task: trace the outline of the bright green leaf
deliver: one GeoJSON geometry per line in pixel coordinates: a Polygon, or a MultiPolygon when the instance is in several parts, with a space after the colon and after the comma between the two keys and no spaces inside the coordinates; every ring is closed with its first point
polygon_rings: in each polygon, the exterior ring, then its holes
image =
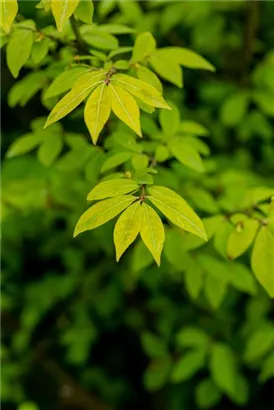
{"type": "Polygon", "coordinates": [[[202,69],[212,71],[216,71],[212,64],[208,62],[208,61],[198,54],[188,49],[179,47],[167,47],[162,49],[161,50],[162,54],[167,61],[172,60],[185,67],[193,69],[202,69]]]}
{"type": "Polygon", "coordinates": [[[90,93],[96,86],[103,83],[104,73],[100,72],[94,72],[83,74],[76,82],[73,87],[71,91],[62,98],[55,106],[49,115],[46,123],[45,128],[51,124],[59,120],[64,117],[77,107],[90,93]]]}
{"type": "Polygon", "coordinates": [[[207,238],[202,221],[200,219],[197,215],[189,206],[184,199],[177,194],[173,191],[164,187],[154,186],[148,189],[151,196],[147,197],[171,222],[183,229],[201,237],[207,241],[207,238]]]}
{"type": "Polygon", "coordinates": [[[122,255],[125,251],[136,238],[140,231],[142,220],[143,215],[143,211],[139,201],[129,206],[121,215],[117,221],[114,230],[114,241],[116,252],[116,259],[118,263],[122,255]]]}
{"type": "Polygon", "coordinates": [[[89,71],[89,69],[84,67],[74,67],[64,71],[56,77],[49,87],[44,95],[45,98],[51,98],[59,95],[67,91],[72,88],[72,87],[78,78],[83,74],[89,71]]]}
{"type": "Polygon", "coordinates": [[[135,181],[127,179],[112,179],[110,180],[104,181],[95,186],[92,190],[88,195],[87,198],[88,201],[97,200],[101,200],[107,198],[123,195],[138,189],[139,187],[135,181]]]}
{"type": "Polygon", "coordinates": [[[158,91],[162,94],[163,94],[163,89],[161,81],[159,79],[156,74],[146,67],[140,65],[136,68],[136,72],[139,79],[147,83],[149,83],[158,91]]]}
{"type": "Polygon", "coordinates": [[[230,397],[233,397],[237,388],[236,378],[237,374],[235,359],[233,352],[229,346],[223,343],[215,343],[212,347],[210,362],[210,370],[212,378],[215,384],[225,393],[230,397]]]}
{"type": "Polygon", "coordinates": [[[18,9],[18,5],[17,0],[1,0],[1,26],[6,33],[9,33],[13,22],[17,14],[18,9]]]}
{"type": "Polygon", "coordinates": [[[148,56],[155,50],[156,46],[156,42],[154,38],[151,33],[147,32],[140,34],[136,39],[134,45],[131,62],[134,63],[142,61],[144,58],[148,56]]]}
{"type": "Polygon", "coordinates": [[[101,170],[102,173],[110,170],[111,169],[123,164],[124,163],[127,161],[134,155],[133,152],[119,152],[113,155],[112,155],[108,158],[106,160],[103,164],[101,170]]]}
{"type": "Polygon", "coordinates": [[[117,86],[110,83],[109,86],[111,90],[112,96],[112,109],[115,115],[138,134],[141,138],[142,135],[140,127],[140,112],[137,104],[134,98],[126,91],[122,88],[117,86]]]}
{"type": "Polygon", "coordinates": [[[227,244],[227,254],[229,259],[235,259],[246,251],[253,242],[259,227],[259,221],[249,219],[241,222],[236,225],[234,229],[229,236],[227,244]]]}
{"type": "Polygon", "coordinates": [[[61,152],[63,145],[62,138],[58,135],[52,134],[48,134],[50,135],[46,136],[44,141],[40,147],[37,154],[39,160],[42,164],[46,166],[50,166],[61,152]]]}
{"type": "Polygon", "coordinates": [[[14,32],[11,36],[11,38],[7,46],[7,64],[9,69],[14,77],[17,78],[20,70],[27,61],[29,59],[34,39],[34,34],[31,29],[34,25],[29,24],[30,30],[26,29],[19,29],[14,32]]]}
{"type": "Polygon", "coordinates": [[[114,198],[106,199],[97,203],[91,207],[81,216],[76,225],[74,232],[74,237],[85,231],[93,229],[104,224],[112,219],[133,203],[137,198],[131,195],[123,195],[114,198]]]}
{"type": "Polygon", "coordinates": [[[268,227],[262,226],[255,240],[254,246],[252,251],[251,262],[252,269],[256,277],[260,283],[265,289],[271,297],[274,297],[274,237],[268,227]]]}
{"type": "Polygon", "coordinates": [[[161,50],[157,50],[149,59],[149,63],[159,76],[168,81],[176,85],[180,88],[184,87],[183,86],[183,73],[181,68],[179,64],[177,63],[172,61],[168,61],[165,57],[161,52],[161,50]]]}
{"type": "Polygon", "coordinates": [[[79,2],[79,0],[52,0],[51,4],[51,8],[57,27],[58,31],[62,31],[65,24],[74,12],[79,2]]]}
{"type": "Polygon", "coordinates": [[[179,138],[173,138],[168,144],[171,151],[175,158],[184,165],[196,171],[200,172],[204,172],[204,168],[202,160],[198,151],[197,151],[191,146],[186,143],[183,138],[177,137],[179,138]]]}
{"type": "Polygon", "coordinates": [[[102,130],[110,115],[111,109],[111,101],[109,89],[105,82],[104,82],[96,88],[91,95],[88,100],[85,106],[84,115],[85,122],[88,128],[92,138],[93,143],[96,144],[100,133],[102,130]]]}
{"type": "Polygon", "coordinates": [[[9,158],[24,154],[30,151],[35,148],[40,144],[41,140],[38,135],[36,135],[31,133],[23,136],[24,137],[19,138],[16,140],[14,142],[10,147],[6,155],[9,158]]]}
{"type": "Polygon", "coordinates": [[[210,408],[213,407],[218,404],[221,399],[221,394],[219,390],[216,386],[212,381],[212,380],[208,378],[209,379],[205,379],[196,387],[195,392],[196,403],[199,408],[204,409],[210,408]]]}
{"type": "Polygon", "coordinates": [[[161,126],[166,136],[171,136],[175,134],[178,129],[180,121],[180,114],[178,109],[174,104],[170,104],[173,110],[169,111],[163,111],[165,110],[160,111],[159,119],[160,123],[161,126]]]}
{"type": "Polygon", "coordinates": [[[94,8],[92,0],[80,0],[75,11],[75,15],[78,19],[87,24],[92,24],[93,22],[93,16],[94,8]]]}
{"type": "Polygon", "coordinates": [[[209,338],[207,334],[202,330],[198,328],[192,327],[185,327],[178,333],[176,337],[177,345],[181,347],[200,347],[198,346],[204,347],[208,344],[209,340],[209,338]]]}
{"type": "Polygon", "coordinates": [[[160,260],[165,236],[164,232],[164,228],[161,220],[157,213],[150,206],[145,203],[142,204],[143,213],[143,217],[140,232],[141,237],[144,243],[149,250],[153,256],[159,267],[160,264],[160,260]]]}

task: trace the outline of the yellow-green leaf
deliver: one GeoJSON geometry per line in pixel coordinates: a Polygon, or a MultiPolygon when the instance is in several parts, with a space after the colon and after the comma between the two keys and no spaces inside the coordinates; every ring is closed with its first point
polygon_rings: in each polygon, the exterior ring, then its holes
{"type": "Polygon", "coordinates": [[[246,220],[237,224],[234,229],[231,233],[228,239],[227,248],[227,256],[231,259],[235,259],[246,251],[252,243],[256,235],[259,226],[259,222],[255,220],[246,220]]]}
{"type": "Polygon", "coordinates": [[[45,139],[43,143],[39,148],[37,155],[39,160],[42,164],[46,166],[50,166],[58,156],[59,155],[61,151],[63,146],[63,142],[59,134],[49,134],[45,139]]]}
{"type": "Polygon", "coordinates": [[[88,100],[85,106],[84,115],[85,122],[88,128],[92,138],[93,143],[96,144],[100,133],[108,119],[110,115],[111,109],[111,98],[108,85],[104,82],[96,88],[91,95],[88,100]]]}
{"type": "Polygon", "coordinates": [[[146,67],[139,65],[137,69],[136,70],[137,75],[139,79],[147,83],[149,83],[162,94],[163,93],[163,89],[161,81],[159,79],[155,73],[146,67]]]}
{"type": "Polygon", "coordinates": [[[142,219],[143,214],[141,205],[139,201],[132,204],[122,213],[117,222],[114,229],[114,241],[116,252],[116,257],[117,263],[125,251],[136,238],[140,230],[142,219]]]}
{"type": "Polygon", "coordinates": [[[104,181],[95,186],[88,195],[87,200],[90,201],[95,200],[99,200],[111,197],[120,196],[128,193],[138,189],[139,188],[138,184],[134,181],[129,179],[113,179],[104,181]]]}
{"type": "Polygon", "coordinates": [[[30,30],[25,29],[21,29],[16,31],[12,34],[11,38],[7,46],[7,64],[13,76],[13,77],[17,78],[20,70],[27,61],[29,59],[34,39],[34,33],[30,30]]]}
{"type": "Polygon", "coordinates": [[[118,74],[112,77],[112,84],[116,84],[129,92],[143,101],[144,103],[154,107],[170,109],[172,108],[169,106],[161,95],[159,91],[150,84],[138,79],[129,76],[124,74],[118,74]]]}
{"type": "Polygon", "coordinates": [[[257,279],[260,283],[265,289],[271,297],[274,297],[274,237],[270,230],[267,226],[262,226],[255,240],[255,243],[252,251],[251,262],[252,269],[257,279]]]}
{"type": "Polygon", "coordinates": [[[160,265],[161,252],[162,252],[165,235],[164,230],[163,224],[160,218],[156,212],[150,206],[143,202],[142,207],[143,211],[143,215],[140,233],[142,240],[153,256],[157,264],[160,265]]]}
{"type": "Polygon", "coordinates": [[[82,67],[74,67],[70,69],[68,69],[58,75],[51,84],[47,90],[44,95],[44,98],[51,98],[59,95],[71,89],[72,87],[78,79],[78,78],[88,71],[90,72],[88,68],[82,67]]]}
{"type": "Polygon", "coordinates": [[[141,61],[155,50],[156,46],[156,42],[154,38],[151,33],[147,32],[143,33],[142,33],[136,38],[133,50],[133,53],[132,57],[131,62],[134,63],[141,61]]]}
{"type": "Polygon", "coordinates": [[[62,31],[64,25],[74,12],[79,2],[79,0],[52,0],[51,5],[52,12],[57,26],[58,31],[62,31]]]}
{"type": "Polygon", "coordinates": [[[45,125],[45,128],[51,124],[59,120],[64,117],[68,114],[74,109],[88,96],[92,89],[103,82],[104,77],[104,73],[95,71],[97,72],[86,73],[82,75],[76,82],[73,87],[71,91],[62,98],[56,105],[51,112],[49,116],[45,125]]]}
{"type": "Polygon", "coordinates": [[[112,219],[121,212],[134,202],[138,198],[131,195],[124,195],[104,200],[97,203],[91,207],[81,216],[76,225],[74,232],[74,237],[83,232],[89,230],[93,229],[104,224],[112,219]]]}
{"type": "Polygon", "coordinates": [[[38,135],[31,133],[29,133],[14,141],[12,145],[10,147],[6,155],[9,158],[24,154],[30,151],[38,146],[41,141],[41,139],[38,135]]]}
{"type": "Polygon", "coordinates": [[[204,168],[202,160],[200,155],[198,151],[196,150],[186,142],[185,142],[183,138],[177,137],[179,138],[174,138],[170,141],[168,145],[172,153],[177,160],[184,165],[198,172],[204,172],[204,168]]]}
{"type": "Polygon", "coordinates": [[[154,186],[148,189],[151,196],[146,197],[169,219],[173,223],[183,229],[203,238],[203,239],[207,240],[207,236],[202,222],[198,216],[190,207],[185,200],[173,191],[167,188],[159,186],[154,186]]]}
{"type": "Polygon", "coordinates": [[[9,33],[13,22],[17,14],[18,9],[18,5],[17,0],[1,0],[1,26],[6,33],[9,33]]]}
{"type": "Polygon", "coordinates": [[[189,49],[178,47],[168,47],[161,49],[163,55],[168,61],[172,60],[186,67],[194,69],[203,69],[211,71],[215,71],[214,66],[203,57],[189,49]]]}
{"type": "Polygon", "coordinates": [[[171,60],[167,60],[165,56],[163,55],[162,54],[161,50],[157,50],[149,59],[149,63],[159,76],[168,81],[176,85],[180,88],[184,87],[183,86],[183,72],[179,64],[178,63],[171,60]]]}
{"type": "Polygon", "coordinates": [[[111,90],[112,95],[111,100],[112,98],[112,109],[116,116],[127,125],[137,133],[140,137],[142,136],[140,126],[140,113],[139,108],[134,98],[126,91],[122,88],[117,86],[110,83],[109,86],[111,90]]]}

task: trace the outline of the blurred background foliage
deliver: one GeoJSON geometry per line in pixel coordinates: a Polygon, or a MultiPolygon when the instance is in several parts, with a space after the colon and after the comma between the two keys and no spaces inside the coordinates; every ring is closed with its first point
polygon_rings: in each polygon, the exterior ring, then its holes
{"type": "MultiPolygon", "coordinates": [[[[100,150],[92,154],[92,162],[83,147],[73,147],[50,166],[43,166],[34,155],[8,159],[4,156],[12,142],[35,126],[33,120],[48,114],[37,95],[25,105],[11,108],[7,105],[8,93],[14,83],[2,57],[2,301],[2,404],[4,410],[108,410],[175,410],[196,408],[267,410],[272,408],[274,363],[273,350],[274,333],[271,318],[271,303],[267,293],[251,278],[249,256],[245,255],[228,266],[234,279],[225,284],[218,278],[227,263],[203,253],[201,263],[211,274],[204,276],[187,268],[187,254],[176,231],[168,231],[161,268],[157,268],[141,243],[135,244],[118,265],[115,261],[111,223],[72,240],[74,224],[85,207],[85,196],[98,179],[103,155],[100,150]]],[[[95,20],[99,23],[120,23],[135,28],[136,32],[151,31],[161,47],[170,45],[188,47],[204,56],[217,67],[217,73],[184,70],[184,89],[165,84],[165,97],[177,105],[182,119],[201,123],[208,131],[211,154],[206,161],[206,172],[202,177],[173,161],[156,176],[156,182],[181,191],[203,218],[217,213],[219,208],[234,211],[246,186],[273,186],[274,156],[273,131],[274,103],[274,27],[273,23],[274,3],[257,1],[160,1],[127,2],[110,0],[95,2],[95,20]]],[[[47,15],[34,8],[32,1],[20,1],[19,10],[25,17],[35,19],[39,28],[49,23],[47,15]]],[[[64,127],[67,131],[87,134],[82,121],[76,116],[63,121],[64,127]]],[[[222,234],[215,241],[216,250],[222,255],[222,234]]],[[[120,44],[131,45],[131,35],[123,36],[120,44]]],[[[143,126],[150,130],[149,117],[145,117],[143,126]]]]}

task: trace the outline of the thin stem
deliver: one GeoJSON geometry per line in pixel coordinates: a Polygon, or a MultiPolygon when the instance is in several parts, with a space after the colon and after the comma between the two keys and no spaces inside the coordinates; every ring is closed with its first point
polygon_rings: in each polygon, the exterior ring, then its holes
{"type": "Polygon", "coordinates": [[[86,46],[81,36],[77,22],[73,14],[70,18],[70,21],[72,29],[76,38],[76,42],[78,47],[77,48],[81,51],[85,53],[88,51],[86,46]]]}

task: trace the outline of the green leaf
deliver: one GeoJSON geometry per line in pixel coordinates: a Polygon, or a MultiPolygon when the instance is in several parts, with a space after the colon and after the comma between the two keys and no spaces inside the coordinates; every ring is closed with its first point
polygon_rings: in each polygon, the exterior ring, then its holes
{"type": "Polygon", "coordinates": [[[152,195],[147,197],[171,222],[183,229],[203,238],[203,239],[207,240],[206,233],[202,222],[195,212],[191,209],[185,200],[173,191],[167,188],[158,186],[154,186],[148,189],[150,194],[152,195]]]}
{"type": "Polygon", "coordinates": [[[0,24],[3,29],[6,33],[9,33],[13,22],[17,14],[18,10],[18,5],[17,0],[2,0],[1,3],[1,22],[0,24]]]}
{"type": "Polygon", "coordinates": [[[141,138],[142,135],[140,127],[140,113],[139,108],[134,98],[126,91],[122,88],[117,86],[110,83],[109,86],[111,90],[112,98],[112,109],[115,115],[138,134],[141,138]]]}
{"type": "Polygon", "coordinates": [[[137,97],[146,104],[155,107],[162,108],[171,109],[165,101],[158,90],[156,89],[150,84],[138,79],[122,74],[117,74],[112,77],[111,84],[116,84],[129,92],[133,95],[137,97]]]}
{"type": "Polygon", "coordinates": [[[229,259],[234,259],[238,257],[244,253],[249,247],[253,242],[259,227],[259,221],[249,219],[249,220],[242,221],[235,225],[235,229],[230,233],[227,244],[227,255],[229,259]]]}
{"type": "Polygon", "coordinates": [[[195,395],[196,403],[199,408],[205,409],[213,407],[219,403],[221,399],[221,394],[219,390],[212,381],[211,379],[205,379],[196,387],[195,391],[195,395]]]}
{"type": "Polygon", "coordinates": [[[145,169],[147,168],[149,163],[149,157],[148,159],[147,155],[141,154],[137,154],[133,156],[131,160],[133,168],[136,170],[140,170],[145,169]]]}
{"type": "Polygon", "coordinates": [[[260,283],[265,289],[271,297],[274,297],[274,237],[268,227],[262,226],[255,240],[254,246],[252,251],[251,262],[252,269],[257,279],[260,283]]]}
{"type": "Polygon", "coordinates": [[[97,203],[91,207],[81,216],[76,225],[74,232],[74,237],[85,231],[93,229],[104,224],[112,219],[133,203],[137,198],[131,195],[122,195],[117,197],[104,200],[97,203]]]}
{"type": "Polygon", "coordinates": [[[82,74],[89,72],[90,70],[84,67],[74,67],[66,70],[57,76],[47,90],[44,95],[45,98],[51,98],[59,95],[71,89],[74,84],[82,74]]]}
{"type": "Polygon", "coordinates": [[[147,331],[146,331],[141,334],[141,341],[144,351],[149,357],[153,358],[157,358],[165,356],[167,353],[167,349],[162,339],[154,334],[147,331]]]}
{"type": "Polygon", "coordinates": [[[245,351],[244,357],[246,362],[252,362],[261,359],[265,354],[273,350],[274,336],[274,331],[273,326],[269,325],[261,328],[256,331],[249,337],[245,351]]]}
{"type": "MultiPolygon", "coordinates": [[[[165,357],[157,358],[156,360],[152,361],[148,368],[145,370],[144,377],[144,382],[145,388],[149,391],[158,391],[167,383],[171,365],[171,361],[169,357],[167,356],[165,357]]],[[[133,2],[128,2],[131,3],[133,2]]]]}
{"type": "Polygon", "coordinates": [[[141,62],[144,58],[148,56],[155,50],[156,46],[156,42],[154,38],[150,32],[146,32],[139,35],[138,36],[135,41],[132,56],[131,63],[141,62]]]}
{"type": "Polygon", "coordinates": [[[84,115],[85,122],[88,128],[92,138],[94,145],[96,145],[99,135],[108,119],[110,115],[111,109],[111,100],[109,88],[104,81],[103,83],[96,88],[91,95],[88,100],[85,106],[84,115]]]}
{"type": "Polygon", "coordinates": [[[75,11],[75,15],[78,19],[87,24],[92,24],[93,22],[93,18],[94,8],[92,0],[80,0],[75,11]]]}
{"type": "Polygon", "coordinates": [[[179,47],[167,47],[161,49],[162,54],[167,61],[172,60],[181,65],[188,68],[195,69],[202,69],[212,71],[216,71],[213,65],[201,56],[198,54],[188,49],[179,47]]]}
{"type": "Polygon", "coordinates": [[[169,158],[170,154],[170,152],[168,148],[164,145],[158,145],[155,152],[155,160],[158,162],[164,162],[169,158]]]}
{"type": "Polygon", "coordinates": [[[209,341],[209,338],[207,334],[202,330],[198,328],[192,327],[185,327],[178,333],[176,337],[177,345],[181,347],[206,347],[209,341]]]}
{"type": "Polygon", "coordinates": [[[247,111],[249,100],[249,95],[243,91],[235,93],[228,97],[223,104],[221,108],[221,120],[223,124],[229,127],[233,127],[241,123],[245,116],[247,111]]]}
{"type": "Polygon", "coordinates": [[[158,266],[160,266],[160,262],[161,254],[163,247],[164,239],[165,235],[164,232],[164,228],[161,220],[157,213],[151,207],[145,203],[142,204],[143,213],[143,217],[140,232],[141,237],[144,243],[149,250],[153,256],[158,266]]]}
{"type": "Polygon", "coordinates": [[[183,138],[177,137],[179,138],[173,138],[169,143],[169,148],[172,153],[177,160],[184,165],[196,171],[200,172],[204,172],[204,168],[202,160],[198,151],[196,150],[186,142],[185,142],[183,138]]]}
{"type": "Polygon", "coordinates": [[[184,87],[183,86],[183,75],[182,70],[179,64],[175,62],[167,60],[160,50],[157,50],[149,59],[149,63],[159,76],[166,80],[167,80],[173,84],[177,85],[180,88],[184,87]]]}
{"type": "Polygon", "coordinates": [[[126,34],[131,33],[135,31],[133,28],[120,24],[103,24],[99,26],[98,25],[99,30],[107,33],[114,34],[126,34]]]}
{"type": "Polygon", "coordinates": [[[63,146],[63,142],[60,136],[55,134],[51,134],[47,136],[46,137],[44,141],[40,147],[37,154],[39,160],[42,164],[46,166],[50,166],[61,152],[63,146]]]}
{"type": "Polygon", "coordinates": [[[180,124],[179,129],[181,133],[189,135],[202,136],[207,136],[209,133],[207,129],[202,125],[193,121],[182,121],[180,124]]]}
{"type": "Polygon", "coordinates": [[[274,378],[274,352],[273,352],[266,358],[264,362],[260,373],[259,378],[260,383],[264,383],[271,378],[274,378]]]}
{"type": "Polygon", "coordinates": [[[49,48],[49,43],[48,39],[42,39],[41,41],[37,41],[33,43],[31,51],[31,56],[34,63],[35,64],[39,64],[47,55],[49,48]]]}
{"type": "Polygon", "coordinates": [[[139,201],[129,206],[121,215],[116,223],[114,230],[114,241],[116,252],[116,261],[118,262],[125,251],[134,241],[139,233],[142,221],[143,211],[139,201]]]}
{"type": "Polygon", "coordinates": [[[217,278],[213,276],[208,275],[205,279],[204,292],[210,305],[211,305],[213,309],[217,309],[221,304],[222,303],[227,292],[227,282],[223,280],[217,278]]]}
{"type": "Polygon", "coordinates": [[[147,248],[141,240],[140,240],[134,248],[132,254],[132,270],[135,274],[140,271],[144,269],[149,267],[153,262],[153,258],[151,254],[147,248]]]}
{"type": "MultiPolygon", "coordinates": [[[[7,65],[13,76],[13,77],[17,78],[20,70],[27,61],[29,59],[34,39],[34,34],[31,30],[23,29],[17,29],[11,36],[11,38],[7,46],[7,65]]],[[[34,24],[29,24],[30,28],[32,28],[34,24]]]]}
{"type": "Polygon", "coordinates": [[[6,155],[8,157],[6,158],[10,158],[20,155],[24,154],[32,150],[38,146],[41,142],[41,138],[37,135],[30,133],[31,134],[27,134],[13,142],[13,143],[8,150],[6,155]]]}
{"type": "Polygon", "coordinates": [[[257,284],[256,280],[251,272],[245,265],[238,263],[234,263],[230,265],[229,266],[230,282],[235,288],[254,296],[255,295],[257,294],[257,284]]]}
{"type": "Polygon", "coordinates": [[[179,126],[180,120],[180,114],[178,109],[174,104],[170,104],[173,110],[169,111],[160,111],[159,119],[160,123],[161,126],[166,136],[170,136],[174,135],[177,131],[179,126]]]}
{"type": "Polygon", "coordinates": [[[163,89],[161,81],[158,78],[156,74],[146,67],[139,65],[136,70],[137,75],[139,79],[147,83],[149,83],[161,94],[163,94],[163,89]]]}
{"type": "Polygon", "coordinates": [[[93,88],[100,84],[102,84],[105,76],[105,74],[101,72],[95,72],[87,73],[82,75],[76,82],[73,87],[71,91],[62,98],[55,106],[49,115],[44,128],[66,116],[68,114],[73,110],[89,95],[93,88]]]}
{"type": "Polygon", "coordinates": [[[17,407],[17,410],[39,410],[39,409],[38,405],[34,402],[28,401],[26,401],[22,403],[17,407]]]}
{"type": "Polygon", "coordinates": [[[95,186],[88,195],[87,198],[88,201],[99,200],[111,197],[120,196],[128,193],[138,189],[139,188],[138,184],[134,181],[129,179],[112,179],[110,180],[104,181],[95,186]]]}
{"type": "Polygon", "coordinates": [[[186,270],[185,275],[185,285],[188,292],[192,299],[196,300],[198,297],[202,289],[204,281],[204,275],[202,270],[201,267],[194,263],[195,264],[192,264],[190,268],[186,270]]]}
{"type": "Polygon", "coordinates": [[[57,27],[58,31],[62,31],[65,24],[74,12],[79,2],[79,0],[52,0],[51,4],[51,8],[57,27]]]}
{"type": "Polygon", "coordinates": [[[120,46],[119,45],[117,38],[110,34],[105,32],[101,31],[99,27],[93,26],[84,25],[80,27],[80,33],[85,42],[91,46],[100,50],[111,50],[116,49],[120,46]]]}
{"type": "Polygon", "coordinates": [[[102,173],[110,170],[111,169],[123,164],[124,163],[130,159],[134,154],[133,152],[118,152],[118,153],[113,155],[106,159],[106,160],[103,164],[101,170],[102,173]]]}
{"type": "Polygon", "coordinates": [[[15,107],[18,103],[22,107],[26,105],[29,100],[40,90],[45,86],[46,80],[44,73],[41,71],[36,72],[32,72],[27,75],[20,81],[15,82],[15,83],[10,90],[8,97],[8,103],[10,107],[15,107]]]}
{"type": "Polygon", "coordinates": [[[178,361],[175,365],[172,372],[171,377],[172,382],[177,383],[185,381],[189,379],[195,375],[198,371],[204,367],[205,361],[205,350],[195,350],[184,354],[178,361]]]}
{"type": "Polygon", "coordinates": [[[209,366],[212,378],[214,382],[220,389],[222,391],[228,395],[228,396],[233,398],[237,389],[237,385],[236,381],[237,373],[235,359],[234,355],[229,346],[223,343],[215,343],[212,347],[210,362],[209,366]]]}

